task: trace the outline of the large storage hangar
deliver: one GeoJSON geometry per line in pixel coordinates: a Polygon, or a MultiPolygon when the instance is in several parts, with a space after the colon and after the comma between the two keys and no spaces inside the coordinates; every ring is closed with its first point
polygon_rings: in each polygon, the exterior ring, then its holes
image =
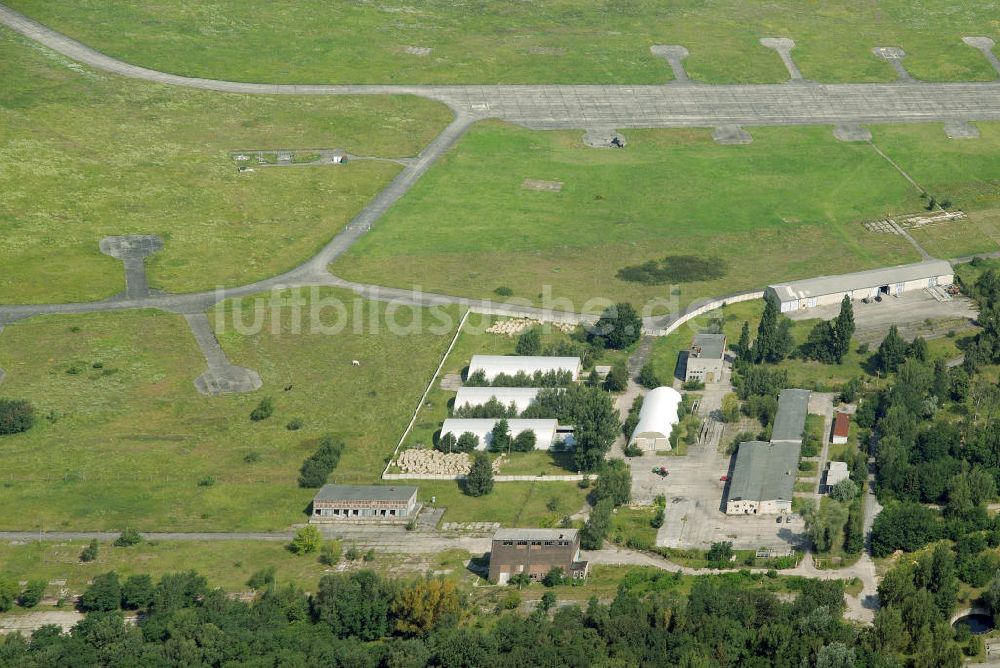
{"type": "Polygon", "coordinates": [[[774,299],[779,303],[781,312],[788,312],[818,306],[840,303],[845,295],[856,300],[884,295],[899,296],[904,292],[949,285],[954,281],[953,269],[948,262],[940,260],[929,260],[923,262],[841,275],[820,277],[768,286],[765,292],[765,298],[774,299]]]}
{"type": "Polygon", "coordinates": [[[454,403],[454,410],[467,406],[480,406],[487,403],[494,398],[504,406],[514,405],[518,413],[522,412],[535,400],[540,388],[477,387],[462,386],[458,391],[454,403]]]}
{"type": "Polygon", "coordinates": [[[810,391],[802,389],[785,389],[780,393],[770,442],[752,441],[740,443],[737,452],[726,507],[726,514],[767,514],[790,513],[807,414],[810,391]]]}
{"type": "MultiPolygon", "coordinates": [[[[525,430],[534,432],[536,439],[535,448],[541,450],[549,450],[555,441],[558,423],[556,419],[509,419],[508,423],[512,437],[525,430]]],[[[449,418],[442,424],[441,435],[451,433],[458,439],[464,432],[469,432],[479,437],[479,449],[485,449],[490,445],[492,429],[498,421],[497,419],[463,419],[449,418]]]]}
{"type": "Polygon", "coordinates": [[[507,356],[473,355],[468,372],[470,376],[479,371],[483,371],[487,380],[491,381],[500,373],[512,376],[520,372],[532,375],[537,372],[568,371],[572,373],[573,381],[578,379],[582,369],[581,359],[576,357],[525,356],[507,356]]]}
{"type": "Polygon", "coordinates": [[[740,443],[737,453],[733,477],[726,506],[726,514],[767,514],[790,513],[801,446],[797,443],[772,443],[757,441],[740,443]]]}
{"type": "Polygon", "coordinates": [[[669,438],[674,426],[679,422],[678,411],[682,398],[677,391],[669,387],[658,387],[646,394],[641,408],[639,420],[630,440],[630,444],[634,444],[644,451],[671,450],[669,438]]]}

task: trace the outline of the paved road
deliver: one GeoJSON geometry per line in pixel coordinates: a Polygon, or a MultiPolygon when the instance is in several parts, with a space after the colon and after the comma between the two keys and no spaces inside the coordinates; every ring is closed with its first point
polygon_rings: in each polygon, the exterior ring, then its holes
{"type": "Polygon", "coordinates": [[[709,85],[686,82],[664,85],[456,85],[452,86],[368,85],[294,85],[236,82],[179,76],[136,66],[106,56],[0,4],[0,22],[66,56],[93,67],[127,77],[184,87],[243,94],[340,95],[398,94],[416,95],[444,102],[457,113],[477,118],[497,118],[535,128],[713,127],[723,125],[764,125],[862,123],[1000,119],[1000,86],[997,82],[938,84],[912,82],[884,84],[845,84],[827,85],[802,82],[768,85],[709,85]]]}
{"type": "MultiPolygon", "coordinates": [[[[239,287],[181,295],[120,296],[94,303],[0,306],[0,325],[35,315],[54,313],[72,314],[123,309],[152,308],[182,313],[201,313],[223,299],[253,295],[276,288],[321,285],[342,287],[368,298],[418,306],[458,304],[476,312],[574,322],[589,320],[588,316],[436,294],[424,294],[345,281],[328,273],[327,265],[347,251],[477,119],[498,118],[537,128],[660,127],[841,123],[1000,118],[1000,83],[942,84],[794,84],[713,86],[687,83],[659,86],[405,86],[283,85],[221,81],[180,76],[139,67],[111,58],[0,4],[0,23],[56,51],[95,68],[127,77],[192,88],[246,94],[344,95],[355,94],[412,94],[445,102],[457,113],[454,120],[382,193],[312,259],[281,275],[239,287]]],[[[684,314],[646,321],[650,329],[663,328],[684,314]]]]}

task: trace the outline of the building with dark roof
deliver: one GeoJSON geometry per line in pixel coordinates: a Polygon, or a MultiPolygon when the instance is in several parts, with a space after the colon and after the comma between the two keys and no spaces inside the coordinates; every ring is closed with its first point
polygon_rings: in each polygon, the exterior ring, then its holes
{"type": "Polygon", "coordinates": [[[725,334],[699,333],[694,336],[688,352],[685,369],[685,381],[696,381],[704,383],[719,382],[722,378],[724,367],[726,344],[726,338],[725,334]]]}
{"type": "Polygon", "coordinates": [[[417,488],[410,486],[366,486],[327,484],[318,491],[313,500],[310,522],[317,523],[345,521],[366,522],[406,522],[415,517],[420,508],[417,502],[417,488]]]}
{"type": "Polygon", "coordinates": [[[535,580],[541,580],[554,567],[562,568],[564,576],[576,578],[586,577],[589,563],[580,559],[580,539],[578,529],[522,529],[498,529],[492,540],[490,559],[489,580],[503,585],[514,575],[525,574],[535,580]]]}
{"type": "Polygon", "coordinates": [[[784,389],[780,394],[770,442],[753,441],[740,443],[737,452],[726,505],[726,514],[767,514],[790,513],[811,391],[799,389],[784,389]]]}
{"type": "Polygon", "coordinates": [[[811,391],[802,389],[785,389],[780,392],[778,399],[778,405],[771,434],[771,442],[789,442],[802,443],[811,391]]]}
{"type": "Polygon", "coordinates": [[[726,506],[726,513],[732,515],[741,514],[774,514],[791,512],[792,501],[801,447],[801,443],[780,443],[752,441],[739,444],[735,465],[726,506]]]}

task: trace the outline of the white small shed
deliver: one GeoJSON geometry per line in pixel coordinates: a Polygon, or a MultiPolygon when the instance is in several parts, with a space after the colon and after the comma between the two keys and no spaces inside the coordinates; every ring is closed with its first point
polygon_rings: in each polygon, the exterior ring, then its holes
{"type": "Polygon", "coordinates": [[[674,426],[679,422],[678,408],[682,400],[680,393],[670,387],[658,387],[645,395],[641,409],[638,423],[631,437],[630,442],[645,451],[666,450],[671,449],[669,438],[674,426]]]}

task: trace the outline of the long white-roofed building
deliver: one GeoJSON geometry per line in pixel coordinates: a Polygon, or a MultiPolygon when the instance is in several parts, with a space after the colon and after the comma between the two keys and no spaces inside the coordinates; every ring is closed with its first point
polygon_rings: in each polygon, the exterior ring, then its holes
{"type": "Polygon", "coordinates": [[[680,393],[669,387],[658,387],[647,393],[643,400],[638,423],[631,436],[630,443],[645,451],[670,450],[671,446],[669,439],[674,426],[679,422],[678,408],[682,400],[680,393]]]}
{"type": "Polygon", "coordinates": [[[955,279],[953,269],[949,262],[941,260],[928,260],[922,262],[840,275],[825,276],[771,285],[765,290],[765,298],[776,300],[780,305],[781,313],[820,306],[840,303],[846,294],[852,301],[884,295],[897,296],[909,291],[951,285],[955,279]]]}
{"type": "Polygon", "coordinates": [[[473,355],[468,372],[469,376],[482,371],[487,381],[491,381],[501,373],[510,376],[523,372],[530,376],[537,372],[544,373],[566,371],[570,372],[574,381],[579,378],[582,368],[581,358],[577,357],[571,357],[496,355],[473,355]]]}
{"type": "Polygon", "coordinates": [[[524,411],[535,400],[540,388],[477,387],[463,386],[458,391],[454,403],[454,410],[467,406],[473,407],[485,404],[494,398],[505,407],[513,404],[519,413],[524,411]]]}
{"type": "MultiPolygon", "coordinates": [[[[530,431],[534,433],[536,438],[535,449],[549,450],[556,441],[558,422],[554,419],[507,419],[512,438],[523,431],[530,431]]],[[[471,419],[449,418],[442,424],[441,435],[451,433],[457,438],[467,432],[474,434],[479,438],[479,449],[484,449],[489,446],[491,439],[491,433],[498,419],[471,419]]]]}

